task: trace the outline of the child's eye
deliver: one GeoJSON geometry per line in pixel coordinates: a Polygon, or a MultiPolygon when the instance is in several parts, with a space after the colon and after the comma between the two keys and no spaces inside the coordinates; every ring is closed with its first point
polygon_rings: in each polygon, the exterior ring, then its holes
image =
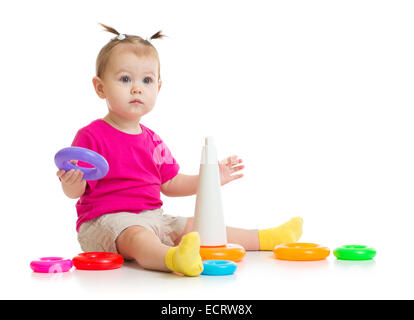
{"type": "Polygon", "coordinates": [[[129,76],[122,76],[120,79],[120,80],[122,83],[126,83],[131,82],[131,80],[129,76]]]}
{"type": "Polygon", "coordinates": [[[145,84],[149,84],[153,82],[151,81],[153,81],[151,77],[147,77],[146,78],[145,77],[143,81],[145,84]]]}

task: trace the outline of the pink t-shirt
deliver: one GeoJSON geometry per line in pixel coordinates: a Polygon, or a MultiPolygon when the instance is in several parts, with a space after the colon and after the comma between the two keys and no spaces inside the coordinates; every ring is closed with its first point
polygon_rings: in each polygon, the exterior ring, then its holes
{"type": "MultiPolygon", "coordinates": [[[[76,228],[77,232],[81,224],[104,214],[122,212],[138,213],[144,210],[156,209],[161,207],[163,203],[160,197],[161,185],[178,174],[179,166],[167,147],[156,133],[141,124],[142,134],[128,134],[118,130],[99,118],[78,131],[72,145],[90,149],[102,155],[107,161],[109,165],[109,170],[106,176],[96,181],[87,181],[85,192],[80,198],[76,205],[78,217],[76,228]]],[[[78,165],[91,168],[89,164],[79,161],[78,165]]]]}

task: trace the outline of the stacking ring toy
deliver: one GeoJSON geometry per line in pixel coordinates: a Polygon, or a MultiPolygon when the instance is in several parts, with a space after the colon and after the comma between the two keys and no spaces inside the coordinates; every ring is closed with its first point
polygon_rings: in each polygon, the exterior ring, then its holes
{"type": "Polygon", "coordinates": [[[200,255],[203,261],[206,260],[228,260],[236,262],[240,262],[245,255],[246,251],[243,247],[237,244],[228,243],[222,246],[211,246],[213,247],[205,246],[200,246],[200,255]]]}
{"type": "Polygon", "coordinates": [[[237,268],[237,264],[235,262],[227,260],[205,260],[204,262],[203,260],[204,271],[200,274],[205,275],[220,276],[233,274],[237,268]]]}
{"type": "Polygon", "coordinates": [[[69,271],[72,267],[73,265],[71,260],[69,259],[64,259],[60,257],[43,257],[38,260],[32,261],[30,264],[31,269],[35,272],[40,273],[58,273],[65,272],[69,271]]]}
{"type": "Polygon", "coordinates": [[[287,243],[276,246],[273,250],[275,258],[282,260],[303,261],[309,261],[322,260],[326,258],[330,253],[329,249],[318,244],[310,243],[287,243]]]}
{"type": "Polygon", "coordinates": [[[70,147],[62,149],[56,153],[54,160],[57,167],[62,170],[68,171],[72,169],[78,169],[84,173],[83,180],[97,180],[105,176],[109,170],[109,166],[105,158],[99,154],[89,149],[80,147],[70,147]],[[91,168],[82,167],[72,164],[69,160],[78,160],[89,163],[95,167],[91,168]]]}
{"type": "Polygon", "coordinates": [[[375,257],[376,253],[376,250],[371,247],[368,247],[364,245],[346,245],[339,247],[334,250],[333,253],[337,258],[337,259],[344,260],[369,260],[375,257]]]}
{"type": "Polygon", "coordinates": [[[107,252],[88,252],[86,253],[81,253],[72,259],[74,265],[77,269],[84,270],[107,270],[116,269],[121,267],[124,261],[123,257],[119,254],[107,252]]]}

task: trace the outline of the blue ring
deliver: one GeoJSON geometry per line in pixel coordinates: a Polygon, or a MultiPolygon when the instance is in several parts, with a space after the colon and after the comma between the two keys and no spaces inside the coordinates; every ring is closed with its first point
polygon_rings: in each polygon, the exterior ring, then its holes
{"type": "Polygon", "coordinates": [[[235,262],[227,260],[205,260],[204,262],[203,260],[204,271],[200,274],[205,275],[220,276],[233,274],[237,268],[237,264],[235,262]]]}
{"type": "Polygon", "coordinates": [[[54,160],[57,167],[62,170],[68,171],[72,169],[76,170],[78,169],[84,173],[83,180],[97,180],[105,176],[109,170],[109,166],[105,158],[99,154],[89,149],[80,147],[69,147],[62,149],[56,153],[54,160]],[[93,168],[89,168],[81,167],[73,164],[68,160],[78,160],[89,163],[95,167],[93,168]]]}

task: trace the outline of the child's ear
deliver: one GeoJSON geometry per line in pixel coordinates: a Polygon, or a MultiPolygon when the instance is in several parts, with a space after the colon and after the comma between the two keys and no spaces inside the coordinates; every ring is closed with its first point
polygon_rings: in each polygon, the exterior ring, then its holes
{"type": "Polygon", "coordinates": [[[99,77],[95,76],[92,80],[95,90],[97,94],[100,98],[104,98],[106,97],[103,89],[103,83],[101,79],[99,77]]]}
{"type": "Polygon", "coordinates": [[[158,86],[158,92],[159,92],[162,85],[162,81],[160,80],[159,79],[158,86]]]}

